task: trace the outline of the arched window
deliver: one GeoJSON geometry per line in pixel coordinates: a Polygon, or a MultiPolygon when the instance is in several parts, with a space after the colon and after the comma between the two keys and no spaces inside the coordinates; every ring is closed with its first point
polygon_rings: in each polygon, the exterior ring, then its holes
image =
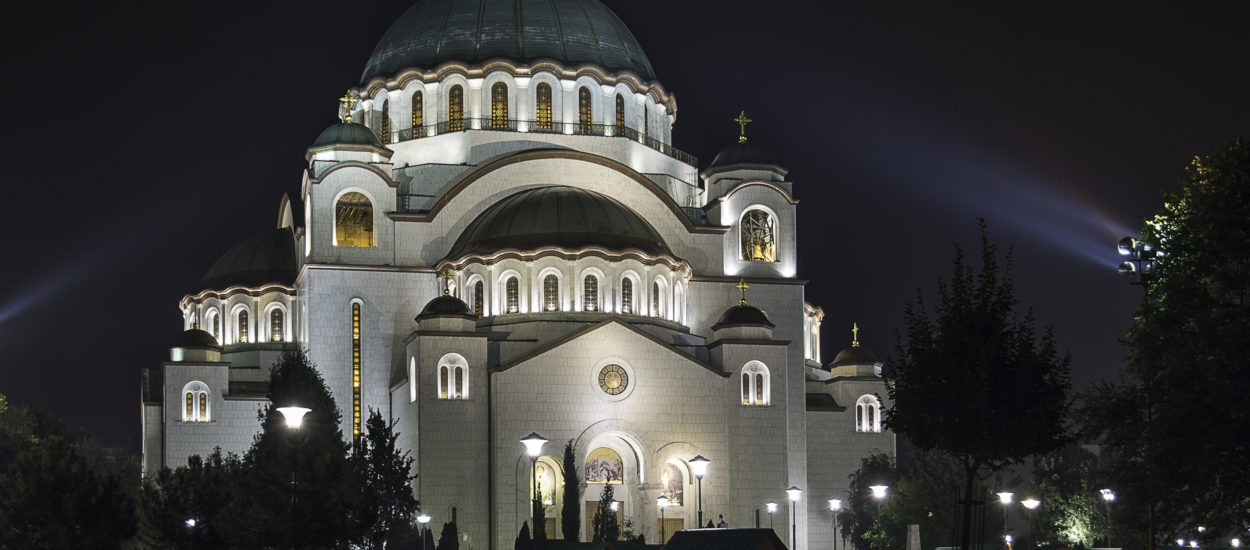
{"type": "Polygon", "coordinates": [[[626,126],[625,115],[625,108],[624,97],[618,93],[615,98],[615,122],[616,128],[615,135],[622,135],[626,126]]]}
{"type": "Polygon", "coordinates": [[[741,259],[747,261],[770,262],[777,262],[776,228],[776,219],[768,212],[761,209],[750,209],[744,213],[741,222],[741,259]]]}
{"type": "Polygon", "coordinates": [[[389,144],[391,141],[391,131],[389,113],[389,102],[383,101],[381,112],[381,120],[377,127],[377,131],[379,139],[383,144],[389,144]]]}
{"type": "Polygon", "coordinates": [[[410,361],[408,373],[409,390],[410,396],[410,403],[415,402],[417,398],[417,378],[415,357],[412,357],[410,361]]]}
{"type": "Polygon", "coordinates": [[[658,282],[653,282],[651,297],[651,316],[656,317],[660,317],[662,314],[662,304],[663,302],[661,294],[661,288],[658,282]]]}
{"type": "Polygon", "coordinates": [[[221,335],[220,317],[217,310],[215,308],[209,310],[205,317],[205,329],[216,339],[219,344],[222,343],[221,335]]]}
{"type": "Polygon", "coordinates": [[[600,307],[599,303],[598,280],[594,275],[587,275],[584,280],[583,297],[583,307],[584,311],[599,311],[600,307]]]}
{"type": "Polygon", "coordinates": [[[550,85],[546,83],[539,83],[536,90],[536,129],[541,130],[553,130],[552,117],[553,108],[552,105],[552,90],[550,85]]]}
{"type": "Polygon", "coordinates": [[[743,405],[767,405],[770,400],[769,375],[768,369],[762,362],[752,361],[743,366],[742,373],[741,401],[743,405]]]}
{"type": "Polygon", "coordinates": [[[468,395],[467,372],[468,364],[464,357],[454,353],[442,356],[438,363],[439,379],[439,399],[467,399],[468,395]]]}
{"type": "Polygon", "coordinates": [[[578,92],[578,124],[576,133],[581,134],[591,134],[592,115],[591,100],[591,93],[588,87],[582,86],[578,92]]]}
{"type": "Polygon", "coordinates": [[[502,82],[496,82],[491,89],[491,116],[492,128],[497,129],[507,129],[509,118],[508,97],[508,88],[506,84],[502,82]]]}
{"type": "Polygon", "coordinates": [[[880,410],[881,406],[880,402],[875,396],[866,394],[860,397],[856,403],[856,431],[867,433],[881,433],[881,428],[880,410]]]}
{"type": "Polygon", "coordinates": [[[448,95],[449,99],[448,110],[448,131],[455,132],[464,130],[464,105],[463,88],[459,85],[455,85],[450,88],[448,95]]]}
{"type": "Polygon", "coordinates": [[[474,314],[479,316],[483,315],[484,283],[480,280],[475,283],[473,293],[473,302],[474,314]]]}
{"type": "Polygon", "coordinates": [[[631,314],[633,313],[633,288],[632,280],[628,278],[624,278],[622,281],[622,302],[621,311],[622,313],[631,314]]]}
{"type": "Polygon", "coordinates": [[[283,312],[280,308],[274,307],[270,313],[270,342],[280,342],[284,341],[284,319],[283,312]]]}
{"type": "Polygon", "coordinates": [[[211,420],[210,414],[209,393],[209,388],[205,383],[198,381],[193,381],[186,384],[182,391],[184,403],[183,422],[207,422],[211,420]]]}
{"type": "Polygon", "coordinates": [[[515,277],[509,277],[505,283],[505,313],[519,313],[519,280],[515,277]]]}
{"type": "Polygon", "coordinates": [[[236,315],[234,341],[237,343],[248,343],[249,339],[249,317],[247,309],[239,309],[236,315]]]}
{"type": "Polygon", "coordinates": [[[646,103],[644,103],[644,132],[643,130],[644,135],[649,135],[649,114],[648,109],[646,103]]]}
{"type": "Polygon", "coordinates": [[[373,208],[371,202],[366,196],[358,192],[349,192],[340,197],[336,205],[335,246],[344,247],[374,247],[373,208]]]}
{"type": "Polygon", "coordinates": [[[550,274],[544,277],[543,282],[543,295],[544,301],[543,309],[548,312],[559,311],[559,281],[557,276],[550,274]]]}
{"type": "MultiPolygon", "coordinates": [[[[419,91],[415,91],[412,96],[411,115],[411,128],[418,129],[424,125],[423,118],[423,92],[419,91]]],[[[419,134],[413,137],[419,137],[419,134]]]]}
{"type": "Polygon", "coordinates": [[[354,300],[351,304],[351,334],[353,390],[352,397],[353,439],[355,446],[359,450],[361,430],[361,367],[362,359],[361,354],[362,350],[361,341],[362,334],[361,325],[361,303],[354,300]]]}

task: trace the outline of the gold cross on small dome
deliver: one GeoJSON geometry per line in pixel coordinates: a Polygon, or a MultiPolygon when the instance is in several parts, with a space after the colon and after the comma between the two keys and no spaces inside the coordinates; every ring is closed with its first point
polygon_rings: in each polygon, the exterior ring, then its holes
{"type": "Polygon", "coordinates": [[[736,122],[740,125],[740,130],[739,143],[743,143],[747,141],[745,134],[746,126],[749,123],[754,121],[746,117],[744,109],[734,120],[736,122]]]}
{"type": "Polygon", "coordinates": [[[354,104],[359,100],[348,90],[343,97],[337,100],[346,107],[346,114],[343,119],[345,123],[352,123],[352,118],[351,114],[354,104]]]}
{"type": "Polygon", "coordinates": [[[739,283],[735,287],[740,290],[741,294],[740,305],[746,305],[747,303],[745,297],[746,291],[750,286],[746,284],[744,279],[740,279],[739,283]]]}
{"type": "Polygon", "coordinates": [[[443,295],[450,295],[450,288],[449,283],[454,277],[450,269],[443,271],[438,277],[443,280],[443,295]]]}
{"type": "Polygon", "coordinates": [[[852,347],[860,347],[860,344],[858,340],[858,333],[860,329],[858,327],[857,322],[853,322],[853,326],[852,330],[853,334],[853,338],[852,347]]]}

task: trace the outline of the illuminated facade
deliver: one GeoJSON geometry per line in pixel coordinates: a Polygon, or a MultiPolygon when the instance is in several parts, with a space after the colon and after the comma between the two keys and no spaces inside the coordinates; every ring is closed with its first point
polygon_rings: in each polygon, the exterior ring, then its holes
{"type": "Polygon", "coordinates": [[[794,484],[805,490],[798,549],[832,544],[825,499],[844,495],[849,472],[872,450],[893,452],[893,436],[879,428],[885,393],[878,360],[857,344],[822,365],[819,340],[824,311],[804,301],[806,281],[796,278],[796,186],[768,150],[743,138],[705,165],[671,145],[678,106],[625,26],[597,0],[519,6],[520,0],[421,0],[389,28],[339,110],[341,122],[328,127],[309,147],[297,201],[282,198],[276,228],[239,244],[213,263],[196,291],[180,301],[186,331],[163,364],[144,370],[144,470],[181,465],[191,454],[246,450],[258,428],[256,409],[265,403],[267,369],[283,352],[305,347],[342,408],[345,432],[358,437],[361,419],[371,408],[389,415],[420,476],[413,487],[426,512],[445,522],[455,508],[460,531],[476,547],[509,548],[528,511],[530,465],[518,440],[535,431],[551,440],[538,464],[549,535],[557,536],[563,496],[560,456],[568,440],[585,466],[582,513],[593,516],[603,484],[616,484],[621,510],[654,542],[660,533],[656,497],[670,497],[664,532],[696,527],[695,480],[686,461],[699,454],[713,461],[702,486],[705,520],[722,514],[733,527],[753,525],[756,510],[794,484]]]}

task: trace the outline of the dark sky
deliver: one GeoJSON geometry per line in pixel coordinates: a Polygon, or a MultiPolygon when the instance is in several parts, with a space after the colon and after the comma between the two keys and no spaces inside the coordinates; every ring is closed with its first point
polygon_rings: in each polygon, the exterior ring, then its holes
{"type": "MultiPolygon", "coordinates": [[[[1244,1],[1150,7],[1145,3],[685,1],[607,0],[643,44],[661,81],[679,99],[674,144],[707,162],[736,136],[735,114],[746,109],[751,140],[770,146],[789,169],[799,200],[799,277],[809,279],[808,300],[825,308],[825,361],[849,342],[851,322],[859,321],[865,343],[883,357],[892,352],[904,305],[920,288],[931,298],[938,277],[948,275],[954,242],[976,249],[978,217],[986,218],[994,241],[1015,247],[1018,297],[1072,354],[1077,388],[1114,375],[1125,352],[1116,341],[1142,294],[1115,275],[1115,241],[1155,210],[1191,158],[1250,133],[1250,46],[1246,38],[1248,8],[1244,1]]],[[[282,193],[298,194],[305,147],[335,119],[336,99],[357,80],[376,40],[411,0],[364,0],[317,2],[21,2],[5,7],[2,127],[4,267],[0,269],[0,391],[16,402],[44,406],[116,443],[139,449],[139,369],[159,363],[181,326],[177,303],[219,254],[243,238],[273,226],[282,193]]]]}

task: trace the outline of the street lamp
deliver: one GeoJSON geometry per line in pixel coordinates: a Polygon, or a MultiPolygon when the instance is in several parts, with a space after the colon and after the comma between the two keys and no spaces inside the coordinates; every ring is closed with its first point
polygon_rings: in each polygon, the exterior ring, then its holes
{"type": "Polygon", "coordinates": [[[770,501],[765,504],[770,517],[770,529],[774,529],[773,522],[773,517],[777,509],[778,504],[774,501],[770,501]]]}
{"type": "Polygon", "coordinates": [[[1030,544],[1035,545],[1035,541],[1032,535],[1032,527],[1033,513],[1040,505],[1040,501],[1034,498],[1028,498],[1020,502],[1028,511],[1028,531],[1030,544]]]}
{"type": "Polygon", "coordinates": [[[531,524],[535,535],[532,539],[534,548],[537,548],[538,531],[536,522],[537,516],[538,506],[540,506],[540,495],[538,495],[536,479],[536,462],[541,453],[542,447],[549,441],[536,433],[533,432],[520,441],[525,445],[527,454],[530,456],[532,465],[532,491],[531,524]]]}
{"type": "Polygon", "coordinates": [[[869,486],[877,503],[877,515],[878,537],[878,549],[880,550],[883,546],[883,526],[881,523],[881,503],[887,496],[888,487],[884,485],[875,485],[873,486],[869,486]]]}
{"type": "Polygon", "coordinates": [[[706,473],[710,461],[700,455],[698,455],[690,460],[689,464],[698,482],[698,510],[697,514],[698,522],[697,528],[703,528],[704,525],[702,521],[703,517],[701,481],[706,473]]]}
{"type": "Polygon", "coordinates": [[[416,519],[419,525],[419,532],[422,542],[422,550],[426,550],[425,545],[427,524],[431,521],[431,516],[424,514],[419,514],[416,519]]]}
{"type": "Polygon", "coordinates": [[[842,502],[840,499],[828,499],[829,508],[831,512],[833,529],[833,550],[837,550],[838,534],[838,520],[837,515],[841,508],[842,502]]]}
{"type": "Polygon", "coordinates": [[[1009,492],[999,492],[997,495],[1003,507],[1003,516],[1002,539],[1007,541],[1007,514],[1009,505],[1012,503],[1013,497],[1013,493],[1009,492]]]}
{"type": "Polygon", "coordinates": [[[1110,508],[1110,503],[1115,500],[1115,493],[1109,488],[1100,490],[1101,495],[1104,500],[1106,515],[1106,540],[1107,547],[1111,547],[1110,537],[1111,533],[1110,508]]]}
{"type": "Polygon", "coordinates": [[[1241,540],[1238,538],[1234,538],[1230,541],[1232,548],[1237,548],[1241,547],[1241,540]]]}
{"type": "Polygon", "coordinates": [[[657,497],[657,504],[659,508],[661,516],[660,527],[660,538],[659,543],[662,544],[665,542],[665,510],[670,501],[666,496],[660,495],[662,496],[657,497]]]}
{"type": "Polygon", "coordinates": [[[287,406],[276,409],[284,416],[285,425],[288,429],[288,442],[293,450],[293,461],[291,477],[291,513],[290,540],[292,549],[296,546],[295,542],[297,529],[297,477],[299,449],[303,442],[295,440],[291,434],[300,429],[304,417],[311,409],[298,406],[287,406]]]}
{"type": "Polygon", "coordinates": [[[1117,271],[1120,276],[1130,279],[1130,284],[1142,285],[1143,287],[1153,274],[1156,264],[1156,258],[1162,255],[1155,248],[1153,244],[1130,237],[1124,237],[1117,244],[1118,253],[1126,259],[1118,267],[1117,271]]]}
{"type": "Polygon", "coordinates": [[[786,490],[787,494],[791,503],[792,534],[791,543],[791,548],[797,548],[797,529],[796,506],[802,492],[797,486],[792,486],[786,490]]]}

